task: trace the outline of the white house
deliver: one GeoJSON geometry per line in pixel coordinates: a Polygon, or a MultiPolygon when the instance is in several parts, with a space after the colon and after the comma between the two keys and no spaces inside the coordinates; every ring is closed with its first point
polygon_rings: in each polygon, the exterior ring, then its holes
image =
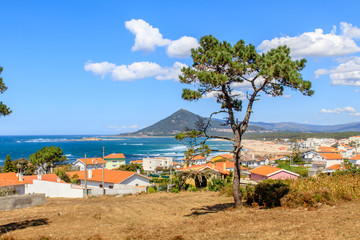
{"type": "Polygon", "coordinates": [[[102,168],[103,164],[106,166],[107,161],[106,161],[101,158],[80,158],[82,159],[78,159],[71,164],[74,166],[80,167],[79,168],[80,170],[84,170],[85,168],[85,162],[86,160],[87,169],[98,169],[102,168]]]}
{"type": "MultiPolygon", "coordinates": [[[[150,185],[150,178],[139,173],[135,172],[124,171],[112,170],[104,169],[104,189],[113,189],[120,186],[117,185],[124,185],[133,187],[148,186],[150,185]]],[[[102,169],[89,169],[87,172],[87,186],[91,188],[102,188],[103,174],[102,169]]],[[[68,173],[70,177],[74,177],[76,174],[81,182],[81,186],[85,186],[85,171],[73,171],[68,173]]]]}
{"type": "Polygon", "coordinates": [[[12,188],[16,190],[21,195],[25,193],[25,187],[26,183],[23,179],[23,176],[15,173],[14,172],[10,172],[8,173],[0,173],[0,188],[12,188]]]}
{"type": "MultiPolygon", "coordinates": [[[[202,165],[206,164],[207,160],[206,157],[205,157],[201,155],[197,155],[193,156],[189,161],[189,164],[196,165],[202,165]]],[[[183,160],[182,158],[183,162],[187,159],[183,158],[183,160]]]]}
{"type": "Polygon", "coordinates": [[[354,165],[359,166],[360,164],[360,154],[358,154],[354,156],[349,159],[349,162],[354,165]]]}
{"type": "MultiPolygon", "coordinates": [[[[312,165],[315,166],[322,166],[326,169],[331,166],[337,164],[343,165],[344,161],[341,155],[337,153],[319,153],[318,155],[314,156],[314,158],[312,160],[312,165]]],[[[316,168],[318,167],[314,167],[312,168],[316,168]]]]}
{"type": "Polygon", "coordinates": [[[143,167],[144,171],[149,172],[153,172],[155,171],[157,167],[168,168],[169,168],[172,166],[173,162],[173,158],[169,157],[157,157],[153,158],[143,158],[143,167]]]}

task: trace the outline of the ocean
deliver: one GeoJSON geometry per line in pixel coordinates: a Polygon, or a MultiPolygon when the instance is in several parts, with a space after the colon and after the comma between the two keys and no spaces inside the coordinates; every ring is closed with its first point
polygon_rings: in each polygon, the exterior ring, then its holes
{"type": "MultiPolygon", "coordinates": [[[[28,159],[30,155],[45,146],[56,146],[62,149],[69,162],[72,162],[79,158],[83,158],[85,154],[89,157],[103,157],[103,146],[105,149],[105,156],[112,153],[122,153],[125,155],[127,164],[128,163],[133,160],[140,160],[145,157],[173,157],[175,161],[181,160],[184,156],[184,152],[187,148],[172,137],[166,138],[133,138],[113,137],[73,135],[69,135],[65,136],[0,136],[0,165],[2,166],[8,153],[13,160],[20,158],[24,158],[28,159]],[[96,137],[106,139],[106,141],[82,141],[80,140],[85,137],[96,137]]],[[[220,141],[209,141],[208,144],[211,149],[226,150],[231,150],[232,148],[230,142],[220,141]]],[[[221,152],[216,152],[211,155],[216,155],[221,154],[221,152]]]]}

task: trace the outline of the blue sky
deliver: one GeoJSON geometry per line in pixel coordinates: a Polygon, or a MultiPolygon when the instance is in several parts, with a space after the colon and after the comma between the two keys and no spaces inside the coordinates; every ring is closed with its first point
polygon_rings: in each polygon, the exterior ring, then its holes
{"type": "MultiPolygon", "coordinates": [[[[196,46],[202,36],[209,34],[234,44],[241,39],[256,46],[259,52],[285,43],[291,48],[294,58],[305,57],[308,61],[303,74],[304,79],[313,81],[314,97],[305,97],[293,91],[286,91],[284,97],[272,98],[264,96],[255,105],[251,121],[279,122],[290,121],[315,124],[336,124],[360,121],[360,24],[358,13],[359,1],[300,1],[139,1],[5,1],[1,1],[0,66],[5,67],[2,76],[9,89],[0,97],[13,111],[11,115],[0,119],[0,135],[57,134],[112,134],[131,131],[150,125],[182,108],[206,117],[219,108],[212,98],[203,99],[195,103],[185,102],[180,98],[183,86],[175,79],[180,66],[190,65],[189,48],[196,46]]],[[[246,92],[245,86],[237,90],[246,92]]]]}

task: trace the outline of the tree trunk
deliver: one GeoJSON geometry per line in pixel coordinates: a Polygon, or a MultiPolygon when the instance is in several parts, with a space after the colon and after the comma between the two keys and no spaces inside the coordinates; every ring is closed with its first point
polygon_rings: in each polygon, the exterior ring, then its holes
{"type": "Polygon", "coordinates": [[[235,207],[242,206],[242,195],[240,191],[240,165],[241,161],[240,160],[241,142],[238,136],[236,139],[234,146],[234,158],[235,160],[233,184],[233,195],[234,199],[235,207]]]}

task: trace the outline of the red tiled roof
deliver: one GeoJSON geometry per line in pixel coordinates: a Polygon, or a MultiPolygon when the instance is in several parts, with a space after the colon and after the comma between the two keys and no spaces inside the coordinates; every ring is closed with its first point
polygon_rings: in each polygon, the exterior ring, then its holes
{"type": "Polygon", "coordinates": [[[280,170],[283,170],[280,168],[273,167],[265,165],[264,165],[262,166],[261,166],[252,170],[250,170],[250,172],[256,174],[264,176],[267,176],[280,170]]]}
{"type": "Polygon", "coordinates": [[[326,169],[338,170],[342,169],[346,169],[349,168],[344,165],[336,164],[335,164],[333,165],[332,165],[326,169]]]}
{"type": "Polygon", "coordinates": [[[277,156],[273,158],[269,159],[269,161],[272,161],[277,160],[288,156],[281,155],[283,156],[277,156]]]}
{"type": "MultiPolygon", "coordinates": [[[[39,180],[54,182],[58,182],[57,179],[58,181],[58,176],[55,174],[43,174],[45,175],[41,175],[41,179],[39,180]]],[[[23,176],[25,182],[28,183],[33,184],[33,180],[37,180],[38,178],[38,176],[36,175],[31,175],[27,176],[23,176]]],[[[65,183],[64,181],[60,180],[61,183],[65,183]]]]}
{"type": "MultiPolygon", "coordinates": [[[[121,182],[135,174],[136,174],[136,172],[124,171],[112,170],[104,169],[104,182],[111,183],[121,183],[121,182]]],[[[92,178],[87,178],[88,181],[91,181],[102,182],[102,169],[96,169],[92,170],[92,178]]],[[[73,172],[68,172],[69,176],[71,177],[75,175],[76,174],[78,175],[78,179],[83,180],[85,179],[85,175],[84,171],[71,171],[73,172]]],[[[148,177],[144,176],[142,177],[146,178],[148,177]]]]}
{"type": "Polygon", "coordinates": [[[350,158],[350,160],[360,160],[360,154],[358,154],[350,158]]]}
{"type": "Polygon", "coordinates": [[[319,155],[326,159],[327,160],[332,160],[343,159],[341,155],[337,153],[320,153],[319,155]]]}
{"type": "Polygon", "coordinates": [[[138,163],[142,164],[143,162],[143,160],[133,160],[135,161],[130,161],[130,164],[134,164],[138,163]]]}
{"type": "MultiPolygon", "coordinates": [[[[89,165],[100,164],[105,163],[106,165],[107,161],[106,161],[101,158],[86,158],[86,164],[89,165]]],[[[83,158],[79,159],[77,159],[83,163],[85,163],[85,159],[83,158]]]]}
{"type": "Polygon", "coordinates": [[[12,172],[8,172],[10,173],[0,173],[0,186],[3,187],[8,186],[23,185],[27,183],[23,181],[19,181],[16,175],[16,173],[12,172]]]}
{"type": "Polygon", "coordinates": [[[125,159],[125,157],[123,153],[113,153],[111,154],[110,154],[104,157],[104,159],[115,159],[120,158],[125,159]]]}
{"type": "MultiPolygon", "coordinates": [[[[194,157],[189,160],[195,160],[193,161],[198,160],[202,160],[206,159],[206,157],[199,155],[195,155],[197,156],[192,156],[194,157]]],[[[182,160],[187,160],[185,158],[182,160]]]]}

